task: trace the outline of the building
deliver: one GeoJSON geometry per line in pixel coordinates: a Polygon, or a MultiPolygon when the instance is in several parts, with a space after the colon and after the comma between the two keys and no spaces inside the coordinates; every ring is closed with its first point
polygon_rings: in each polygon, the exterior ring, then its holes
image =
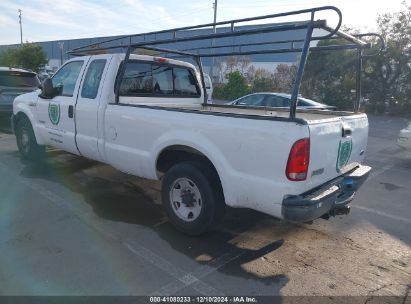
{"type": "MultiPolygon", "coordinates": [[[[120,44],[127,46],[129,42],[134,43],[150,40],[167,38],[171,34],[139,34],[135,37],[113,36],[50,41],[34,42],[41,46],[46,53],[49,61],[47,68],[54,71],[63,63],[72,57],[66,52],[75,48],[89,44],[95,44],[97,47],[103,41],[119,38],[120,39],[104,45],[106,46],[112,46],[120,44]]],[[[290,39],[304,39],[305,34],[305,30],[289,30],[291,31],[279,32],[261,33],[259,34],[219,39],[215,45],[218,46],[237,44],[242,44],[290,39]]],[[[284,53],[282,54],[270,54],[254,55],[248,56],[252,64],[256,68],[265,68],[273,72],[277,64],[291,64],[297,61],[298,57],[298,53],[284,53]]],[[[207,40],[193,41],[178,44],[178,48],[187,50],[194,49],[201,47],[207,47],[212,45],[211,39],[207,40]]],[[[252,49],[255,50],[266,48],[268,44],[258,46],[225,47],[218,50],[222,52],[237,51],[239,50],[244,51],[252,49]]],[[[211,33],[212,29],[202,29],[190,31],[179,32],[179,35],[193,35],[193,31],[202,34],[211,33]]],[[[204,58],[203,63],[204,71],[209,72],[212,60],[209,58],[204,58]]],[[[19,47],[19,43],[12,45],[0,45],[0,53],[8,48],[19,47]]],[[[242,26],[241,29],[251,29],[264,27],[269,25],[265,24],[264,25],[242,26]]],[[[290,47],[290,44],[271,44],[273,49],[278,48],[290,47]]],[[[229,31],[228,27],[223,27],[216,30],[219,32],[229,31]]],[[[219,70],[215,68],[214,77],[218,77],[219,70]]],[[[220,57],[220,65],[223,64],[226,59],[220,57]]],[[[162,45],[162,47],[172,49],[172,46],[162,45]]],[[[107,52],[118,52],[119,50],[108,50],[107,52]]],[[[209,52],[212,50],[203,50],[209,52]]],[[[295,44],[294,47],[299,47],[295,44]]]]}

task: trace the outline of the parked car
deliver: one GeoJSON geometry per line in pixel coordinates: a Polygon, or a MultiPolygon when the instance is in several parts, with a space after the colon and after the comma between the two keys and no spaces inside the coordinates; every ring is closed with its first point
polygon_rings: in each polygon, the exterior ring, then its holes
{"type": "MultiPolygon", "coordinates": [[[[289,108],[290,106],[291,94],[279,93],[264,92],[262,93],[256,93],[247,95],[237,99],[227,104],[245,106],[260,107],[264,107],[289,108]]],[[[324,104],[302,97],[298,97],[298,103],[297,107],[300,109],[305,109],[328,110],[335,110],[336,107],[324,104]]]]}
{"type": "Polygon", "coordinates": [[[2,118],[7,117],[8,120],[11,116],[13,111],[13,101],[16,96],[38,89],[40,82],[36,74],[36,73],[29,71],[21,69],[12,68],[4,67],[0,67],[0,117],[2,118]]]}
{"type": "Polygon", "coordinates": [[[397,141],[398,145],[403,148],[409,150],[407,151],[411,151],[411,123],[409,123],[408,126],[400,131],[397,141]]]}
{"type": "Polygon", "coordinates": [[[212,97],[213,91],[213,87],[212,83],[211,78],[208,74],[204,74],[204,79],[207,95],[207,102],[209,103],[213,103],[212,97]]]}
{"type": "Polygon", "coordinates": [[[332,215],[347,214],[355,193],[368,176],[371,168],[361,164],[364,158],[368,134],[368,120],[366,114],[328,111],[299,112],[295,118],[290,118],[288,112],[268,113],[263,109],[238,108],[230,106],[203,106],[205,93],[200,81],[201,75],[192,64],[171,59],[132,54],[124,69],[124,75],[118,77],[125,54],[102,54],[74,58],[66,62],[51,78],[44,81],[41,90],[19,96],[15,99],[12,118],[18,148],[23,159],[32,160],[42,156],[46,145],[106,163],[124,172],[147,179],[162,180],[162,203],[170,221],[177,229],[191,235],[200,234],[212,229],[222,218],[226,206],[251,208],[282,219],[304,222],[332,215]]]}

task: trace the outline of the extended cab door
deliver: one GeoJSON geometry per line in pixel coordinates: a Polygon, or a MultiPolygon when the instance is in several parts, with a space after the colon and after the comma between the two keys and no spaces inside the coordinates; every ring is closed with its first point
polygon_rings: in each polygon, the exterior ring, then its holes
{"type": "MultiPolygon", "coordinates": [[[[109,64],[108,55],[96,55],[91,58],[87,67],[85,73],[81,86],[75,109],[76,123],[76,140],[78,149],[81,155],[97,160],[102,160],[98,149],[99,127],[99,117],[103,115],[102,111],[105,110],[101,107],[105,104],[101,100],[103,85],[109,64]]],[[[100,118],[100,123],[103,121],[100,118]]]]}
{"type": "Polygon", "coordinates": [[[74,109],[81,80],[88,58],[72,60],[68,62],[55,73],[52,78],[53,86],[56,90],[56,96],[51,99],[47,99],[39,97],[37,108],[37,112],[39,121],[40,131],[45,141],[44,143],[78,155],[78,150],[76,146],[75,137],[75,124],[74,109]]]}

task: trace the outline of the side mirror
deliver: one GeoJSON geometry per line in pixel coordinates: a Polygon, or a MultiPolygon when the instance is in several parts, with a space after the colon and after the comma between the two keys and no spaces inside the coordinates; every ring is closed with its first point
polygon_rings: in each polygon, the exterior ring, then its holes
{"type": "Polygon", "coordinates": [[[54,97],[55,95],[55,91],[51,78],[46,78],[43,82],[41,86],[41,93],[39,96],[46,99],[50,99],[54,97]]]}

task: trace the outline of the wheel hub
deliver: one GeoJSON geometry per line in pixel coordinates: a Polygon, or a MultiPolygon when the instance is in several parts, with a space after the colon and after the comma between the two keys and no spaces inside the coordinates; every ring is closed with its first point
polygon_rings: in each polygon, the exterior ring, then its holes
{"type": "Polygon", "coordinates": [[[195,202],[196,202],[195,195],[194,193],[193,193],[188,189],[184,190],[183,189],[181,196],[182,203],[187,207],[193,207],[195,202]]]}
{"type": "Polygon", "coordinates": [[[191,180],[187,178],[179,178],[171,185],[170,192],[170,201],[172,209],[177,216],[181,219],[188,222],[194,221],[200,214],[202,206],[202,199],[201,194],[196,184],[191,180]]]}

